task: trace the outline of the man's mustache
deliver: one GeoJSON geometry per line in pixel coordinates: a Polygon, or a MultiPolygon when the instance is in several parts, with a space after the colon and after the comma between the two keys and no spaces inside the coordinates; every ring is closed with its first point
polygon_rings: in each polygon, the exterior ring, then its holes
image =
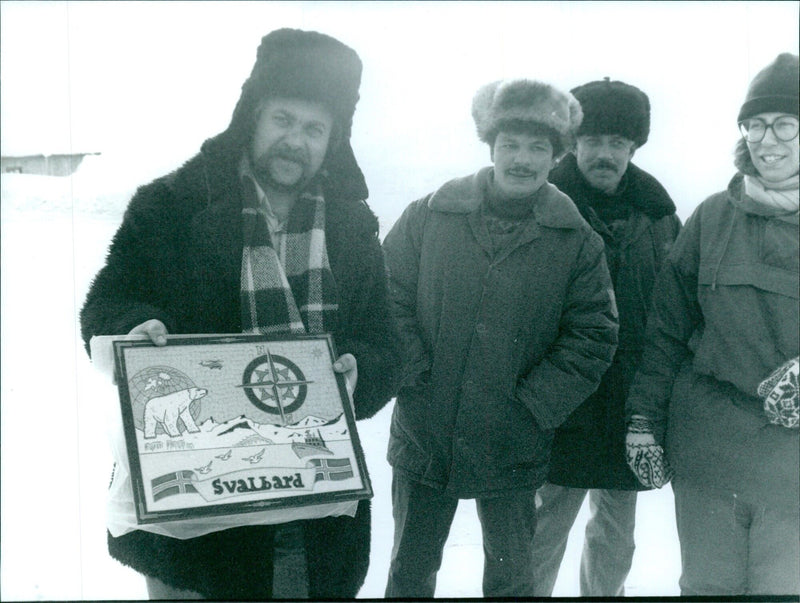
{"type": "Polygon", "coordinates": [[[309,164],[309,159],[304,151],[299,149],[294,149],[287,146],[279,146],[268,153],[268,158],[280,158],[289,161],[299,163],[305,166],[309,164]]]}
{"type": "Polygon", "coordinates": [[[515,167],[507,170],[506,169],[506,173],[516,176],[521,177],[533,176],[537,173],[535,171],[524,168],[515,167]]]}
{"type": "Polygon", "coordinates": [[[591,164],[590,169],[607,169],[612,171],[617,172],[617,166],[613,162],[603,159],[601,159],[591,164]]]}

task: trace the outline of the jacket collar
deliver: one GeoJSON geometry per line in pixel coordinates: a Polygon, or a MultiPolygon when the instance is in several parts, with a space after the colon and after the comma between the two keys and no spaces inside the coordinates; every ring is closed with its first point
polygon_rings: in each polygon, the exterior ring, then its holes
{"type": "MultiPolygon", "coordinates": [[[[427,203],[431,210],[444,213],[467,214],[477,212],[486,195],[488,180],[493,172],[493,167],[485,167],[474,174],[449,181],[433,193],[427,203]]],[[[581,227],[585,222],[571,199],[551,184],[546,182],[537,198],[532,212],[537,223],[545,227],[573,229],[581,227]]]]}
{"type": "MultiPolygon", "coordinates": [[[[675,205],[668,193],[657,179],[634,164],[629,162],[626,172],[623,177],[624,189],[616,196],[621,203],[626,203],[655,220],[675,213],[675,205]]],[[[572,199],[585,216],[587,207],[591,207],[592,199],[605,194],[589,186],[579,169],[574,153],[568,153],[551,172],[549,179],[552,183],[572,199]]]]}

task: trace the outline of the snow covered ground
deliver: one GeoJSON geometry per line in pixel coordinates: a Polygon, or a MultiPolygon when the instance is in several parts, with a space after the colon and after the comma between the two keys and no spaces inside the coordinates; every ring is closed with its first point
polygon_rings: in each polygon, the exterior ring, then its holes
{"type": "MultiPolygon", "coordinates": [[[[105,498],[111,464],[108,435],[109,409],[116,403],[114,387],[91,366],[80,341],[77,317],[91,279],[102,265],[108,244],[121,218],[119,199],[130,191],[103,195],[89,189],[80,172],[71,178],[52,178],[12,174],[2,176],[2,546],[1,600],[145,599],[144,579],[107,556],[105,540],[105,498]]],[[[670,489],[640,495],[636,530],[637,550],[626,588],[630,596],[669,596],[678,595],[679,554],[670,489]]],[[[371,568],[359,596],[367,598],[383,597],[392,541],[390,489],[391,471],[385,458],[392,404],[373,418],[358,425],[374,490],[371,568]]],[[[480,597],[483,558],[479,525],[473,501],[462,501],[451,529],[436,592],[436,597],[480,597]]],[[[578,571],[583,529],[589,513],[585,504],[573,529],[554,596],[578,596],[578,571]]]]}

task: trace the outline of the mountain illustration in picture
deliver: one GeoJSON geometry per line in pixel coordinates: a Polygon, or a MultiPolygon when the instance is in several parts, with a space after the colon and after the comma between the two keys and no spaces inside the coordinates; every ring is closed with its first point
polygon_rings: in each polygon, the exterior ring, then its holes
{"type": "MultiPolygon", "coordinates": [[[[218,424],[212,417],[202,422],[196,432],[186,431],[181,433],[181,439],[188,449],[222,449],[226,450],[245,447],[281,445],[290,445],[298,456],[305,456],[304,450],[312,450],[316,453],[328,454],[328,450],[324,443],[339,440],[348,440],[342,434],[347,427],[345,415],[341,413],[337,418],[329,421],[309,415],[296,423],[284,426],[272,424],[260,424],[243,415],[238,416],[218,424]]],[[[154,441],[166,442],[172,439],[167,433],[159,431],[154,441]]]]}
{"type": "Polygon", "coordinates": [[[196,421],[200,413],[200,400],[209,392],[205,389],[195,386],[191,379],[183,373],[171,367],[155,366],[142,370],[129,379],[129,388],[133,418],[135,427],[143,432],[145,438],[152,439],[162,434],[172,438],[178,437],[183,433],[195,433],[200,431],[196,421]]]}

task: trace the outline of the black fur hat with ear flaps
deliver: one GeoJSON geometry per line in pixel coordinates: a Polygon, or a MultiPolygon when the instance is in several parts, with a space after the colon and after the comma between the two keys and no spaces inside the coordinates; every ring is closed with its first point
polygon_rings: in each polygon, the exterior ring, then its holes
{"type": "Polygon", "coordinates": [[[578,86],[571,91],[580,103],[584,114],[584,119],[576,135],[620,135],[634,142],[637,148],[643,146],[648,140],[650,128],[650,104],[648,96],[638,88],[620,81],[614,81],[607,78],[578,86]]]}
{"type": "Polygon", "coordinates": [[[226,133],[233,144],[248,144],[255,127],[258,107],[264,98],[275,97],[297,98],[321,103],[331,111],[340,134],[337,140],[332,139],[322,168],[328,173],[325,183],[326,198],[334,197],[364,200],[369,196],[364,176],[359,167],[350,144],[352,122],[359,95],[362,67],[361,59],[354,50],[332,37],[318,32],[293,29],[280,29],[263,36],[258,49],[256,62],[248,79],[243,83],[241,95],[226,133]]]}

